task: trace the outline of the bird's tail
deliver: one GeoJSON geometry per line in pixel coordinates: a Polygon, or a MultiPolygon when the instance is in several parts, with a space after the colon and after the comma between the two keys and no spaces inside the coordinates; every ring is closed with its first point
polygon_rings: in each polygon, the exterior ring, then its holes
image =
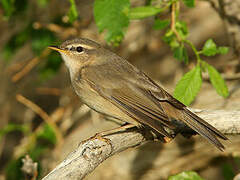
{"type": "Polygon", "coordinates": [[[186,108],[185,107],[183,111],[183,115],[181,119],[185,123],[191,128],[199,134],[205,138],[211,143],[216,146],[216,147],[222,151],[224,150],[224,147],[217,138],[218,137],[225,140],[227,140],[229,139],[225,136],[219,131],[211,125],[202,119],[192,112],[186,108]]]}

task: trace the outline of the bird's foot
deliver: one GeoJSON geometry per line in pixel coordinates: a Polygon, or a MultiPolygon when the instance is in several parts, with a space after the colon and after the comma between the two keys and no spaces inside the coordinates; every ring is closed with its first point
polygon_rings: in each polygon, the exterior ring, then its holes
{"type": "Polygon", "coordinates": [[[97,133],[90,139],[99,139],[97,140],[102,141],[106,143],[112,147],[111,140],[107,138],[102,137],[105,136],[104,131],[103,133],[99,132],[101,133],[97,133]]]}
{"type": "Polygon", "coordinates": [[[164,143],[168,143],[172,141],[173,139],[174,138],[170,138],[165,136],[164,138],[163,136],[164,143]]]}

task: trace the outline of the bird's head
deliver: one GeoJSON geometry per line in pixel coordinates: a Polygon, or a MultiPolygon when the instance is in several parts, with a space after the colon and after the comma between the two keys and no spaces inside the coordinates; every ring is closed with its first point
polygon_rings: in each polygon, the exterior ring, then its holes
{"type": "Polygon", "coordinates": [[[78,39],[68,40],[64,42],[59,46],[49,46],[50,49],[58,51],[61,55],[63,59],[71,74],[76,72],[78,69],[84,65],[89,64],[93,64],[98,62],[101,61],[101,54],[103,54],[104,48],[103,48],[97,43],[88,39],[80,38],[76,38],[78,39]]]}

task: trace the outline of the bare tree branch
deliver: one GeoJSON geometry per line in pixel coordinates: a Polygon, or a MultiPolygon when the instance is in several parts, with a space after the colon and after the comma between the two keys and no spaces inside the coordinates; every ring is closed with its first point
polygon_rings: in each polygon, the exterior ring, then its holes
{"type": "MultiPolygon", "coordinates": [[[[68,179],[76,180],[79,179],[83,179],[86,175],[90,173],[99,165],[105,160],[109,157],[117,153],[125,150],[129,148],[137,146],[153,138],[150,135],[142,130],[136,129],[130,129],[132,130],[124,131],[119,133],[108,135],[103,138],[96,136],[82,142],[80,144],[73,152],[68,155],[64,161],[63,161],[53,170],[46,176],[42,179],[46,180],[59,179],[61,180],[68,179]]],[[[197,114],[218,129],[225,134],[240,134],[240,111],[208,110],[194,110],[197,114]]]]}

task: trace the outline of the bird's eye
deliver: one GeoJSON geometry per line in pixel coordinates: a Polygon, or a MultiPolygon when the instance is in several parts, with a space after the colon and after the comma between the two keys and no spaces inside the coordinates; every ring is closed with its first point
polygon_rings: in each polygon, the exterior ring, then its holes
{"type": "Polygon", "coordinates": [[[83,51],[83,48],[80,46],[79,45],[76,49],[76,51],[80,53],[81,52],[83,51]]]}

